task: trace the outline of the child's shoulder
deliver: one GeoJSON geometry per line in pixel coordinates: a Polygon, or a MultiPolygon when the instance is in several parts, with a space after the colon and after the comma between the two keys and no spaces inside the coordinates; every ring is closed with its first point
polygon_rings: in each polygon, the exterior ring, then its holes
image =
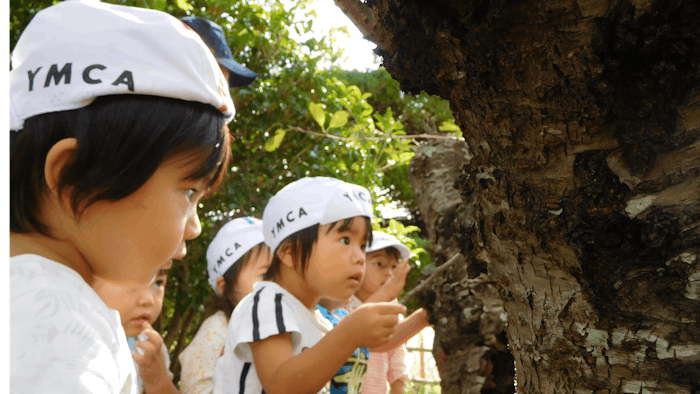
{"type": "MultiPolygon", "coordinates": [[[[80,383],[80,378],[88,371],[93,372],[119,387],[132,385],[128,379],[133,368],[125,338],[117,312],[109,309],[89,285],[74,270],[39,256],[23,255],[10,259],[10,310],[11,316],[10,320],[13,387],[35,387],[37,378],[48,385],[51,381],[41,378],[61,372],[63,381],[76,380],[70,385],[76,389],[84,383],[94,389],[102,383],[98,380],[80,383]],[[93,371],[96,365],[102,366],[100,371],[93,371]]],[[[41,387],[36,392],[51,391],[49,387],[41,387]]]]}
{"type": "Polygon", "coordinates": [[[21,336],[27,336],[34,332],[39,335],[63,335],[65,340],[81,341],[80,346],[90,347],[82,342],[89,340],[114,345],[122,332],[118,313],[110,309],[78,273],[67,267],[43,257],[32,255],[22,255],[10,259],[10,277],[11,287],[10,292],[11,330],[21,336]],[[48,334],[51,330],[55,334],[48,334]]]}

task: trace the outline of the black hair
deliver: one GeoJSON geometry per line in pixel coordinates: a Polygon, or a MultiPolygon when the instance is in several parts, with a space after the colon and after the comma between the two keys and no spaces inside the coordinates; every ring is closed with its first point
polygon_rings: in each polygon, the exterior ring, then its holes
{"type": "Polygon", "coordinates": [[[395,259],[400,262],[401,261],[400,257],[401,257],[400,251],[395,247],[391,246],[389,247],[377,250],[372,252],[367,252],[369,253],[384,252],[388,254],[390,258],[391,257],[395,259]]]}
{"type": "Polygon", "coordinates": [[[243,268],[248,265],[253,257],[258,255],[267,247],[265,243],[261,242],[252,248],[237,260],[233,264],[223,275],[225,285],[223,293],[221,297],[221,310],[223,310],[228,320],[237,304],[234,300],[235,284],[240,273],[243,268]]]}
{"type": "Polygon", "coordinates": [[[117,201],[130,195],[142,186],[164,161],[180,153],[192,153],[192,160],[202,164],[186,178],[195,180],[208,178],[210,190],[216,190],[222,181],[230,158],[230,136],[222,113],[209,104],[146,95],[113,95],[99,97],[91,104],[80,109],[42,114],[26,119],[22,130],[10,133],[10,231],[23,233],[35,231],[50,237],[48,228],[38,217],[41,198],[47,187],[44,172],[46,156],[51,148],[59,141],[66,138],[77,138],[78,150],[74,161],[64,168],[57,183],[58,193],[71,187],[70,204],[77,220],[86,208],[99,201],[117,201]]]}
{"type": "MultiPolygon", "coordinates": [[[[303,276],[311,253],[312,248],[318,237],[320,226],[321,225],[317,224],[295,232],[283,240],[273,254],[272,261],[269,268],[264,276],[264,280],[272,280],[278,273],[281,262],[277,254],[277,251],[285,242],[290,248],[291,255],[295,257],[295,264],[300,264],[301,272],[303,276]]],[[[330,232],[338,223],[341,223],[338,231],[344,231],[350,228],[355,218],[344,219],[331,223],[326,232],[330,232]]],[[[367,245],[371,245],[372,241],[372,233],[371,220],[365,216],[364,218],[367,231],[366,235],[367,245]]]]}

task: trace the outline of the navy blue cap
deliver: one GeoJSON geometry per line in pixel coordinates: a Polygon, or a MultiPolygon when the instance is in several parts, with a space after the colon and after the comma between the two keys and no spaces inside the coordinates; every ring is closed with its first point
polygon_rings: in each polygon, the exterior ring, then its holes
{"type": "Polygon", "coordinates": [[[222,28],[217,24],[207,19],[190,16],[181,18],[182,21],[198,33],[207,46],[211,49],[218,63],[230,71],[230,87],[248,86],[257,78],[257,74],[237,62],[233,59],[232,52],[227,43],[226,37],[222,28]]]}

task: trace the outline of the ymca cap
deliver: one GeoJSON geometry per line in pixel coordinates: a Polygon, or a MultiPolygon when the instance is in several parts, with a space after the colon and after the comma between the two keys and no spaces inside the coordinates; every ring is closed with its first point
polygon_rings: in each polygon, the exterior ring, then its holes
{"type": "Polygon", "coordinates": [[[264,242],[262,230],[262,220],[250,217],[244,217],[235,219],[225,224],[219,231],[209,245],[206,253],[208,277],[209,283],[218,296],[220,295],[215,281],[221,276],[249,251],[259,244],[264,242]]]}
{"type": "Polygon", "coordinates": [[[373,210],[370,192],[361,186],[344,182],[334,178],[326,177],[305,177],[291,183],[283,188],[274,196],[270,200],[265,208],[263,215],[263,231],[266,243],[273,253],[282,241],[289,236],[299,231],[317,224],[323,225],[358,216],[372,218],[373,210]]]}
{"type": "Polygon", "coordinates": [[[400,242],[397,237],[394,236],[381,231],[373,231],[373,240],[371,245],[366,248],[366,253],[375,252],[387,248],[392,247],[396,248],[399,252],[402,260],[411,257],[411,252],[410,248],[400,242]]]}
{"type": "Polygon", "coordinates": [[[221,111],[228,122],[233,118],[235,111],[224,76],[211,52],[196,33],[175,17],[160,11],[102,3],[95,0],[67,0],[38,12],[21,35],[11,56],[10,89],[10,130],[21,130],[26,119],[39,114],[77,109],[87,106],[100,96],[120,94],[134,94],[158,96],[207,103],[221,111]]]}

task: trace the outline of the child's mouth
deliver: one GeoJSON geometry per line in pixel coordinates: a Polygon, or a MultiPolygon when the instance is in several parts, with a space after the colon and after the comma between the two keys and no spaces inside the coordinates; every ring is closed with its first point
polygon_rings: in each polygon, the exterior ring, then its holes
{"type": "Polygon", "coordinates": [[[353,286],[359,286],[360,282],[362,278],[362,274],[358,273],[358,274],[351,276],[349,279],[353,286]]]}
{"type": "Polygon", "coordinates": [[[145,315],[140,315],[142,316],[138,316],[132,320],[136,326],[141,327],[142,327],[148,323],[149,323],[150,317],[151,316],[145,315]]]}

